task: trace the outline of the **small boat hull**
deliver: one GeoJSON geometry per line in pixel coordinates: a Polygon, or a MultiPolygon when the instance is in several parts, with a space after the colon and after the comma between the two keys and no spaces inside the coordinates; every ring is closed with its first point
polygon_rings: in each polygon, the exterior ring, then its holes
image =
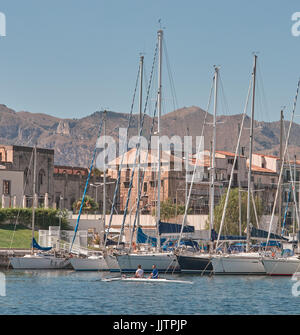
{"type": "Polygon", "coordinates": [[[199,273],[203,274],[206,273],[210,273],[213,271],[213,267],[210,259],[210,255],[206,254],[206,255],[197,254],[199,255],[193,254],[195,255],[177,255],[177,259],[181,269],[181,272],[186,273],[199,273]]]}
{"type": "Polygon", "coordinates": [[[180,272],[180,267],[178,263],[175,255],[171,253],[150,253],[148,254],[128,254],[116,255],[117,259],[121,272],[129,273],[136,272],[138,265],[141,265],[144,272],[152,272],[152,266],[155,264],[159,272],[180,272]]]}
{"type": "Polygon", "coordinates": [[[241,275],[265,275],[266,273],[265,269],[261,261],[261,256],[257,253],[248,254],[243,254],[221,255],[212,256],[212,263],[214,274],[220,274],[241,275]]]}
{"type": "Polygon", "coordinates": [[[109,270],[106,262],[103,256],[100,257],[94,258],[72,258],[70,261],[72,266],[75,271],[105,271],[109,270]]]}
{"type": "Polygon", "coordinates": [[[117,281],[136,282],[141,282],[156,283],[154,284],[161,283],[180,283],[189,284],[193,284],[193,282],[189,281],[173,280],[162,278],[155,279],[145,278],[134,278],[121,277],[117,278],[106,278],[101,280],[106,282],[117,281]]]}
{"type": "Polygon", "coordinates": [[[267,274],[273,276],[291,276],[300,271],[300,259],[294,256],[290,257],[284,258],[270,258],[264,257],[262,260],[263,265],[267,274]]]}
{"type": "Polygon", "coordinates": [[[108,268],[110,272],[120,272],[120,269],[116,256],[112,255],[105,255],[104,258],[106,262],[108,268]]]}
{"type": "Polygon", "coordinates": [[[70,264],[70,260],[65,258],[59,258],[52,256],[45,256],[27,255],[24,257],[11,257],[10,259],[10,263],[14,270],[15,269],[29,269],[27,270],[36,269],[69,269],[71,268],[70,264]]]}

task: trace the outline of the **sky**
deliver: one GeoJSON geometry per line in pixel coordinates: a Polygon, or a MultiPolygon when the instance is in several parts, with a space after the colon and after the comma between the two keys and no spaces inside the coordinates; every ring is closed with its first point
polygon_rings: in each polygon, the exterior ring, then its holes
{"type": "MultiPolygon", "coordinates": [[[[292,0],[287,1],[279,0],[217,0],[213,1],[195,0],[63,0],[0,0],[0,11],[6,15],[6,37],[0,37],[0,102],[15,110],[49,114],[61,118],[83,118],[105,107],[116,112],[129,113],[136,79],[140,53],[144,53],[146,73],[149,77],[160,19],[164,34],[177,100],[176,107],[198,106],[206,109],[215,64],[220,66],[222,89],[218,114],[235,114],[243,112],[253,64],[253,52],[257,52],[259,66],[257,108],[256,119],[267,121],[279,120],[281,106],[286,106],[285,117],[289,120],[300,73],[300,37],[293,36],[291,30],[294,23],[291,19],[293,13],[300,12],[300,2],[292,0]]],[[[163,65],[164,113],[174,110],[166,62],[163,65]]],[[[300,117],[294,120],[300,124],[300,117]]]]}

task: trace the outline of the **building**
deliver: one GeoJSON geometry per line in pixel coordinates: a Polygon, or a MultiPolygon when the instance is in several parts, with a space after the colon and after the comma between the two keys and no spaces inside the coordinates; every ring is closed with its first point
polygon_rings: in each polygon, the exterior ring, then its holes
{"type": "MultiPolygon", "coordinates": [[[[187,170],[185,160],[172,152],[162,151],[161,162],[161,202],[166,201],[168,198],[174,204],[185,204],[191,183],[193,173],[196,163],[196,177],[194,180],[190,201],[190,207],[193,214],[208,214],[209,210],[210,174],[211,159],[209,151],[205,151],[197,161],[195,154],[190,158],[187,170]]],[[[132,183],[132,187],[128,204],[128,211],[135,210],[137,195],[137,170],[138,170],[136,149],[134,148],[124,154],[123,161],[121,156],[117,158],[108,164],[108,173],[112,178],[116,178],[122,162],[122,167],[120,177],[120,210],[124,212],[127,202],[127,198],[132,174],[134,169],[134,177],[132,183]]],[[[141,150],[140,166],[141,172],[144,176],[143,184],[141,187],[141,202],[140,206],[142,215],[152,213],[157,204],[157,186],[158,182],[157,165],[157,154],[155,150],[141,150]]],[[[229,152],[221,151],[217,151],[215,158],[216,163],[215,176],[215,205],[219,202],[224,190],[228,185],[232,166],[234,162],[234,154],[229,152]]],[[[245,186],[247,179],[246,157],[240,155],[235,165],[235,169],[233,183],[233,187],[238,186],[238,180],[240,179],[241,185],[245,186]]]]}
{"type": "MultiPolygon", "coordinates": [[[[85,168],[78,167],[62,166],[54,165],[54,179],[55,201],[54,208],[64,208],[72,210],[74,202],[82,199],[89,170],[85,168]]],[[[103,173],[99,175],[92,173],[87,191],[87,195],[93,198],[98,204],[100,213],[103,209],[103,173]]],[[[109,212],[111,207],[115,186],[115,180],[113,180],[108,176],[106,179],[106,211],[109,212]]],[[[117,198],[116,210],[119,211],[119,199],[117,198]]]]}
{"type": "MultiPolygon", "coordinates": [[[[36,160],[36,191],[38,199],[38,205],[46,207],[61,208],[72,210],[73,203],[81,199],[83,194],[88,174],[88,169],[80,167],[59,166],[54,164],[54,150],[50,149],[37,148],[36,160]]],[[[32,207],[33,191],[34,148],[30,147],[9,145],[0,145],[0,199],[3,207],[32,207]]],[[[86,194],[92,197],[99,203],[99,210],[103,209],[103,175],[92,174],[86,194]]],[[[107,177],[107,200],[106,207],[109,212],[113,197],[115,181],[107,177]]]]}
{"type": "MultiPolygon", "coordinates": [[[[32,207],[33,191],[33,182],[34,152],[34,148],[22,146],[8,145],[0,145],[0,166],[1,170],[14,171],[23,171],[23,183],[19,185],[18,193],[22,192],[26,198],[26,207],[32,207]]],[[[53,175],[54,161],[54,150],[50,149],[37,148],[37,156],[36,187],[36,192],[38,196],[38,201],[39,205],[43,205],[45,200],[45,195],[48,199],[50,205],[54,200],[54,179],[53,175]]],[[[8,180],[13,184],[13,180],[12,178],[8,180]]],[[[11,192],[10,197],[15,196],[11,192]]]]}

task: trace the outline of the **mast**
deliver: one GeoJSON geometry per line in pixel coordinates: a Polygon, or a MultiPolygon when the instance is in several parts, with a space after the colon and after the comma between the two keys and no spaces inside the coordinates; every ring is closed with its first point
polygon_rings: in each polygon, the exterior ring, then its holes
{"type": "Polygon", "coordinates": [[[252,105],[250,133],[250,138],[249,159],[249,164],[248,179],[248,183],[247,204],[247,240],[246,251],[248,252],[250,248],[250,210],[251,188],[251,182],[252,172],[251,174],[252,167],[252,163],[253,141],[253,131],[254,121],[255,101],[255,97],[256,75],[256,71],[257,55],[254,55],[253,78],[253,84],[252,101],[252,105]]]}
{"type": "Polygon", "coordinates": [[[209,236],[211,241],[211,232],[214,227],[214,200],[215,194],[214,190],[215,178],[215,162],[216,140],[216,120],[217,108],[218,90],[218,86],[219,68],[215,66],[215,78],[214,85],[215,83],[214,92],[214,105],[213,126],[213,138],[212,145],[211,160],[210,177],[211,181],[210,186],[210,230],[209,236]]]}
{"type": "Polygon", "coordinates": [[[162,46],[163,34],[163,30],[159,30],[158,33],[159,58],[158,69],[158,98],[157,102],[158,112],[158,127],[157,131],[158,135],[158,176],[157,180],[158,184],[157,190],[158,194],[157,201],[157,216],[156,220],[157,226],[156,225],[157,233],[157,249],[160,250],[160,236],[159,232],[160,212],[160,202],[161,180],[161,154],[160,133],[160,122],[161,116],[162,94],[162,83],[161,85],[162,79],[162,46]]]}
{"type": "MultiPolygon", "coordinates": [[[[143,105],[142,107],[143,87],[143,72],[144,60],[144,56],[140,56],[140,85],[139,104],[139,113],[138,132],[138,136],[140,136],[141,123],[142,119],[142,111],[143,105]]],[[[141,150],[139,150],[138,161],[137,180],[137,195],[139,196],[141,189],[142,185],[140,183],[140,174],[141,150]]],[[[139,228],[140,224],[140,212],[138,208],[137,219],[137,225],[139,228]]]]}
{"type": "MultiPolygon", "coordinates": [[[[104,146],[104,159],[103,166],[104,164],[103,181],[103,212],[102,225],[100,235],[100,245],[104,245],[105,226],[106,220],[106,161],[105,163],[106,157],[106,146],[104,146]]],[[[103,122],[104,138],[106,135],[106,122],[107,112],[108,111],[104,110],[103,115],[103,122]]]]}
{"type": "MultiPolygon", "coordinates": [[[[279,193],[278,218],[278,223],[279,221],[278,227],[278,231],[279,235],[281,231],[282,211],[282,178],[280,178],[279,183],[279,193]]],[[[283,146],[282,148],[283,140],[283,121],[284,117],[283,114],[283,110],[281,110],[280,115],[280,156],[279,165],[281,166],[283,158],[283,146]]]]}
{"type": "Polygon", "coordinates": [[[31,252],[33,255],[33,241],[34,237],[35,221],[35,215],[36,197],[36,172],[37,154],[37,149],[35,144],[34,149],[34,161],[33,178],[33,193],[32,210],[32,248],[31,252]]]}
{"type": "MultiPolygon", "coordinates": [[[[240,149],[240,144],[239,142],[238,149],[238,161],[237,159],[238,165],[238,191],[239,209],[239,234],[241,237],[242,233],[242,218],[241,201],[241,183],[240,178],[241,180],[240,171],[240,154],[241,156],[240,149]]],[[[238,124],[238,136],[239,138],[240,130],[240,124],[238,124]]]]}
{"type": "MultiPolygon", "coordinates": [[[[296,218],[296,212],[297,200],[295,199],[294,198],[293,215],[293,239],[295,239],[295,234],[296,218]]],[[[294,191],[293,196],[296,195],[297,192],[295,191],[297,190],[296,183],[296,155],[294,155],[294,171],[293,175],[294,173],[293,180],[294,178],[295,193],[294,191]]]]}

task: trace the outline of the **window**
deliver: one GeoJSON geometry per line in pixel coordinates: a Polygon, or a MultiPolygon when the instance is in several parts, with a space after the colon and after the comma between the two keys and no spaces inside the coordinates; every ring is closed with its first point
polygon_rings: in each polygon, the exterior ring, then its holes
{"type": "Polygon", "coordinates": [[[147,192],[147,182],[144,182],[144,192],[147,192]]]}
{"type": "Polygon", "coordinates": [[[11,181],[5,180],[3,182],[3,194],[6,195],[10,195],[11,193],[11,181]]]}
{"type": "Polygon", "coordinates": [[[0,161],[3,161],[3,153],[1,151],[0,156],[0,161]]]}

